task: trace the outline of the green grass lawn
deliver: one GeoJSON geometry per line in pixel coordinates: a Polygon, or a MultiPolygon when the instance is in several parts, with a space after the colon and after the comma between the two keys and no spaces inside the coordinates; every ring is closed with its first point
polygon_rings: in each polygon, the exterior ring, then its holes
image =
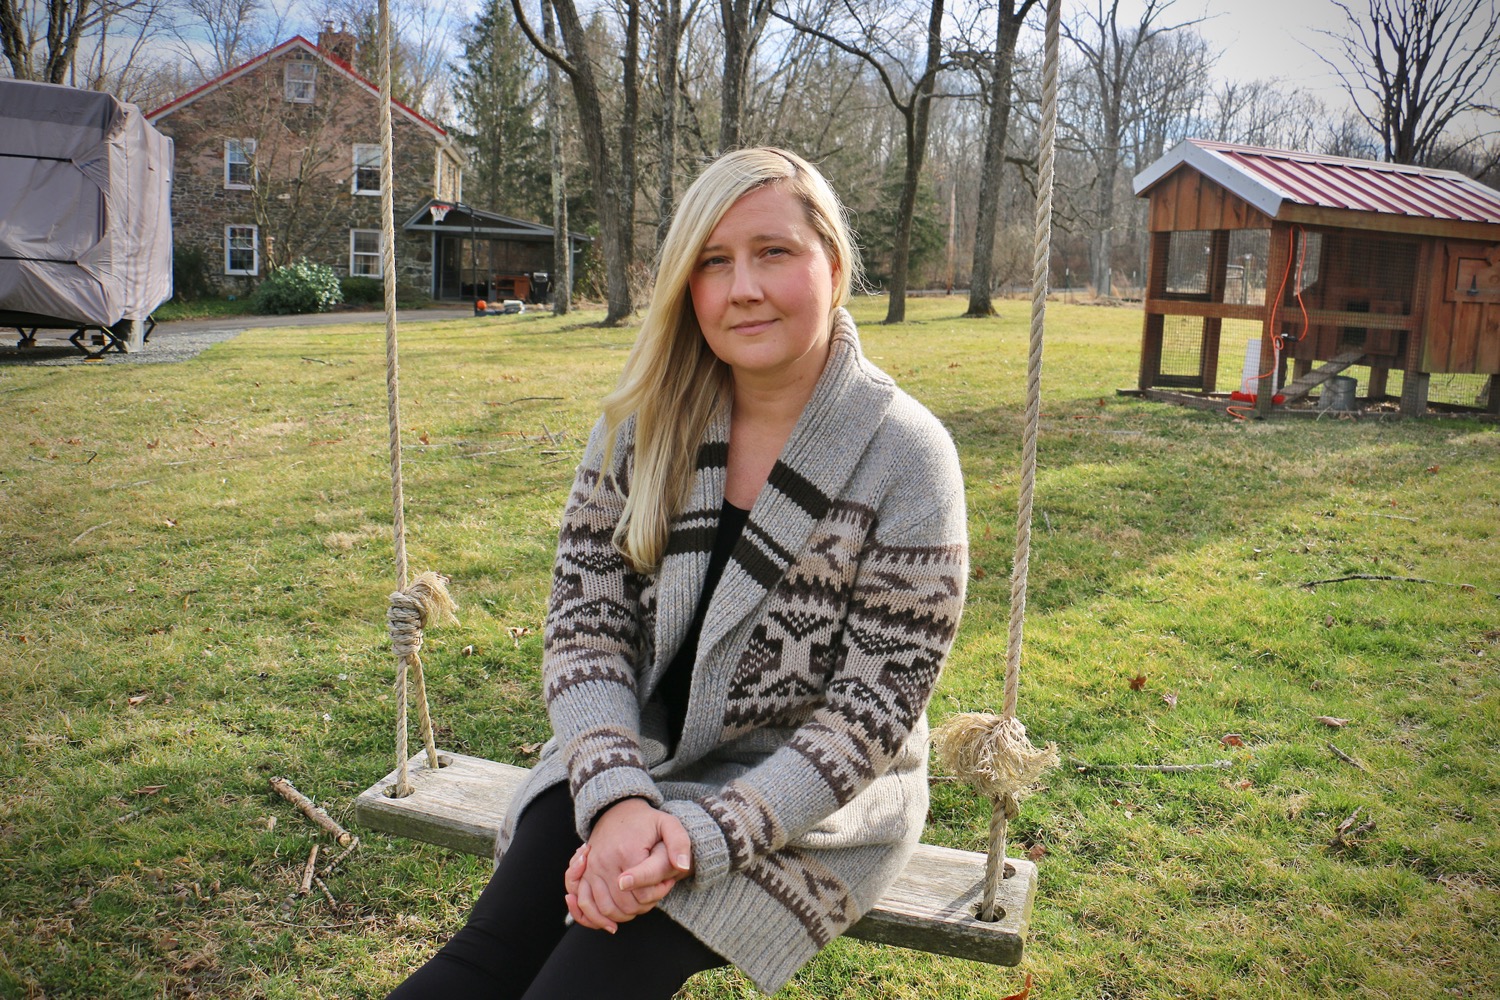
{"type": "MultiPolygon", "coordinates": [[[[1475,420],[1232,423],[1222,416],[1115,397],[1134,378],[1139,312],[1055,304],[1050,311],[1022,710],[1034,740],[1057,741],[1064,761],[1011,827],[1016,849],[1038,858],[1040,891],[1023,968],[1003,969],[855,942],[837,941],[783,992],[788,998],[1002,998],[1034,974],[1033,998],[1493,997],[1500,978],[1500,681],[1500,432],[1475,420]],[[1299,583],[1355,573],[1421,577],[1439,584],[1354,581],[1304,589],[1299,583]],[[1343,849],[1329,846],[1337,826],[1354,812],[1376,824],[1343,849]],[[1109,767],[1220,761],[1230,768],[1173,774],[1109,767]]],[[[393,667],[382,624],[392,579],[382,329],[355,326],[251,331],[179,365],[0,366],[0,574],[0,735],[0,997],[379,997],[459,925],[487,875],[487,862],[370,833],[321,894],[291,899],[311,844],[329,841],[266,786],[280,773],[349,824],[354,796],[393,766],[393,667]]],[[[541,628],[560,505],[600,397],[614,382],[632,333],[533,314],[402,327],[407,521],[413,566],[450,574],[463,624],[430,633],[424,651],[442,747],[522,764],[548,731],[537,687],[541,628]]],[[[1008,302],[996,320],[962,320],[959,300],[912,300],[908,324],[882,327],[883,300],[858,303],[866,352],[944,420],[957,439],[967,473],[973,568],[968,609],[931,715],[997,708],[1001,697],[1028,307],[1008,302]]],[[[936,783],[928,840],[982,850],[987,809],[959,786],[936,783]]],[[[695,1000],[753,996],[742,976],[707,975],[684,991],[695,1000]]]]}

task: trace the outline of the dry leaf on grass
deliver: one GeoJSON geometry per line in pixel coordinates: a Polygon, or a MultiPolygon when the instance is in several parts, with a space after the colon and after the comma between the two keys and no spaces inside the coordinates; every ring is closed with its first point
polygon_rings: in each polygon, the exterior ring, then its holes
{"type": "Polygon", "coordinates": [[[165,789],[167,785],[148,785],[132,790],[131,794],[145,796],[150,795],[154,795],[165,789]]]}
{"type": "Polygon", "coordinates": [[[507,627],[506,631],[516,648],[519,648],[521,638],[532,634],[532,630],[527,627],[507,627]]]}
{"type": "Polygon", "coordinates": [[[1044,846],[1040,844],[1036,844],[1029,848],[1027,852],[1026,857],[1033,862],[1037,862],[1047,854],[1046,850],[1044,846]]]}
{"type": "Polygon", "coordinates": [[[146,701],[151,696],[148,694],[140,694],[140,695],[127,696],[127,705],[130,707],[135,707],[146,701]]]}
{"type": "Polygon", "coordinates": [[[1170,709],[1175,709],[1178,702],[1178,697],[1175,693],[1169,692],[1162,695],[1161,701],[1170,709]]]}
{"type": "Polygon", "coordinates": [[[545,744],[541,742],[522,744],[519,748],[523,754],[530,755],[536,754],[545,744]]]}
{"type": "Polygon", "coordinates": [[[460,652],[460,656],[469,657],[474,655],[475,647],[471,644],[463,647],[460,652]]]}
{"type": "Polygon", "coordinates": [[[1141,690],[1145,687],[1147,680],[1146,675],[1138,675],[1135,677],[1131,678],[1129,682],[1131,690],[1141,690]]]}
{"type": "Polygon", "coordinates": [[[1319,716],[1314,718],[1315,721],[1331,728],[1341,728],[1352,721],[1348,719],[1326,716],[1319,716]]]}
{"type": "Polygon", "coordinates": [[[1032,975],[1029,971],[1026,975],[1025,985],[1021,991],[1002,998],[1002,1000],[1028,1000],[1032,984],[1032,975]]]}
{"type": "Polygon", "coordinates": [[[1241,747],[1245,745],[1244,739],[1240,734],[1234,733],[1229,733],[1220,737],[1220,742],[1226,746],[1241,747]]]}

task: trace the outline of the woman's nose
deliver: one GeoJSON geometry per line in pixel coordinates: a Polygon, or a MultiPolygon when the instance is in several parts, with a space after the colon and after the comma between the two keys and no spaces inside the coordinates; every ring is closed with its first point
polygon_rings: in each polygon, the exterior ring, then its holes
{"type": "Polygon", "coordinates": [[[748,262],[735,262],[730,289],[730,296],[732,300],[737,302],[758,300],[761,296],[760,284],[752,263],[748,262]]]}

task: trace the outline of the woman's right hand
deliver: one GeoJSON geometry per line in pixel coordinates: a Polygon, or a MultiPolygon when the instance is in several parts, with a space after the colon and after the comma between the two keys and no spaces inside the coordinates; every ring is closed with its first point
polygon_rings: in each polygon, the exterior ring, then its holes
{"type": "Polygon", "coordinates": [[[679,881],[691,873],[691,843],[679,820],[640,799],[629,799],[613,805],[598,818],[589,842],[576,852],[565,875],[566,901],[574,921],[584,926],[614,932],[619,924],[652,909],[679,881]]]}

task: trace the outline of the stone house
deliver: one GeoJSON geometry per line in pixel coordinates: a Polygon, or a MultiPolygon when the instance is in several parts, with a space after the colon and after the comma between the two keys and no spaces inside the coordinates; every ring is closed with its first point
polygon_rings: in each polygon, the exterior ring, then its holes
{"type": "MultiPolygon", "coordinates": [[[[345,32],[325,31],[316,45],[298,35],[148,114],[148,120],[174,140],[176,151],[172,213],[177,254],[196,261],[208,283],[229,294],[247,294],[271,269],[304,257],[333,267],[341,276],[382,277],[379,89],[350,66],[355,39],[345,32]]],[[[442,126],[392,100],[394,190],[399,281],[413,291],[435,294],[439,238],[428,228],[399,227],[402,220],[426,219],[429,205],[461,202],[464,154],[442,126]]]]}

